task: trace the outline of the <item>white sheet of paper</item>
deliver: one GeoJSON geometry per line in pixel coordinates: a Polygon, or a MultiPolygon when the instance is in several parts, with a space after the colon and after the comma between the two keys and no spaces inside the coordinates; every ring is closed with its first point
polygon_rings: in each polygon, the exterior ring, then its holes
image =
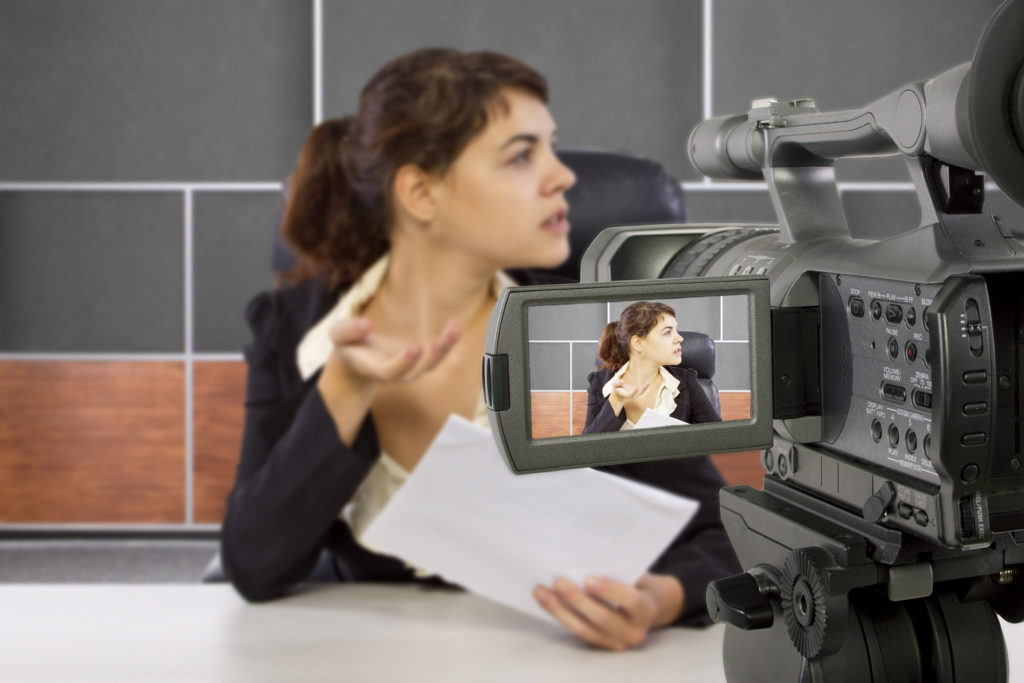
{"type": "Polygon", "coordinates": [[[689,423],[658,412],[647,407],[633,429],[637,429],[681,425],[688,425],[689,423]]]}
{"type": "Polygon", "coordinates": [[[696,513],[699,502],[596,470],[578,469],[515,476],[507,467],[488,431],[458,416],[451,416],[410,476],[361,538],[369,546],[439,575],[482,596],[546,620],[553,620],[531,597],[537,584],[552,585],[557,577],[565,577],[579,584],[589,575],[603,576],[633,585],[696,513]]]}

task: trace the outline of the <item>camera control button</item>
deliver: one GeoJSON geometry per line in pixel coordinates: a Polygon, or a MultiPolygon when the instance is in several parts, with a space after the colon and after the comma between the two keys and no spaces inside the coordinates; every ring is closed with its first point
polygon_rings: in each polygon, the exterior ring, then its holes
{"type": "Polygon", "coordinates": [[[988,380],[987,370],[971,370],[963,373],[962,377],[964,384],[985,384],[988,380]]]}
{"type": "Polygon", "coordinates": [[[874,419],[871,424],[871,431],[873,440],[877,442],[881,439],[882,433],[882,426],[879,420],[874,419]]]}
{"type": "Polygon", "coordinates": [[[918,438],[916,434],[913,430],[908,430],[906,434],[906,442],[907,448],[910,453],[914,453],[917,449],[918,445],[918,438]]]}
{"type": "Polygon", "coordinates": [[[865,314],[864,300],[859,297],[855,296],[850,298],[848,303],[850,315],[855,318],[863,318],[865,314]]]}
{"type": "Polygon", "coordinates": [[[909,362],[913,363],[917,359],[918,355],[918,350],[916,344],[913,342],[908,342],[905,349],[906,357],[909,362]]]}
{"type": "Polygon", "coordinates": [[[977,479],[980,473],[980,469],[977,464],[971,463],[964,467],[961,472],[961,480],[966,483],[972,483],[977,479]]]}
{"type": "Polygon", "coordinates": [[[977,446],[984,445],[987,437],[985,432],[976,432],[972,433],[968,433],[961,436],[961,443],[966,446],[977,446]]]}
{"type": "Polygon", "coordinates": [[[905,318],[907,325],[912,327],[916,324],[917,318],[917,314],[915,308],[911,307],[907,310],[905,318]]]}
{"type": "Polygon", "coordinates": [[[927,526],[929,519],[927,513],[923,510],[917,510],[914,514],[914,519],[916,523],[920,526],[927,526]]]}
{"type": "Polygon", "coordinates": [[[889,304],[885,310],[885,318],[887,323],[895,325],[901,322],[903,318],[903,312],[902,307],[897,304],[889,304]]]}
{"type": "Polygon", "coordinates": [[[899,354],[899,345],[898,341],[894,338],[890,338],[887,344],[887,351],[890,359],[896,359],[899,354]]]}
{"type": "Polygon", "coordinates": [[[925,456],[931,459],[931,438],[930,434],[926,434],[924,440],[923,444],[925,456]]]}
{"type": "Polygon", "coordinates": [[[870,309],[872,318],[876,320],[880,320],[882,313],[882,309],[881,304],[878,300],[873,300],[870,305],[870,309]]]}
{"type": "Polygon", "coordinates": [[[906,401],[906,389],[901,386],[887,382],[882,384],[882,393],[883,397],[891,401],[902,403],[906,401]]]}
{"type": "Polygon", "coordinates": [[[899,516],[904,519],[909,519],[913,516],[914,512],[914,508],[908,504],[900,502],[897,507],[897,511],[899,516]]]}
{"type": "Polygon", "coordinates": [[[987,403],[983,401],[981,402],[974,402],[963,404],[962,411],[965,416],[979,416],[984,415],[988,412],[987,403]]]}
{"type": "Polygon", "coordinates": [[[925,408],[931,408],[932,404],[932,395],[931,393],[919,390],[914,390],[912,395],[913,399],[913,404],[918,407],[925,408]]]}
{"type": "Polygon", "coordinates": [[[900,435],[899,428],[894,424],[890,424],[888,430],[888,438],[889,442],[892,447],[896,447],[899,443],[900,439],[900,435]]]}

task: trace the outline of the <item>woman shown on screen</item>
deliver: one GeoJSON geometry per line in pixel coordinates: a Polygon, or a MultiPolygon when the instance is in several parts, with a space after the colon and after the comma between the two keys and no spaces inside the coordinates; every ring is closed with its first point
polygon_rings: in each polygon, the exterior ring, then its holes
{"type": "Polygon", "coordinates": [[[588,407],[584,433],[610,432],[633,429],[647,409],[687,423],[714,422],[722,420],[698,382],[696,371],[680,366],[683,337],[679,333],[674,309],[663,303],[642,301],[631,304],[624,309],[619,319],[606,325],[599,345],[598,356],[604,365],[588,376],[588,407]]]}

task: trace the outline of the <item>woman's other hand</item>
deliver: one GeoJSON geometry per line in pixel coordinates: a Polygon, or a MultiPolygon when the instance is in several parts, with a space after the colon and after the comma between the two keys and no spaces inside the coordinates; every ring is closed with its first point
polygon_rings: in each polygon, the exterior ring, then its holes
{"type": "Polygon", "coordinates": [[[613,386],[613,390],[620,399],[626,400],[637,397],[645,392],[650,387],[650,382],[645,382],[641,385],[636,385],[626,384],[623,379],[618,379],[613,386]]]}
{"type": "Polygon", "coordinates": [[[589,577],[581,587],[564,578],[558,579],[552,587],[538,586],[532,594],[539,604],[568,630],[581,639],[598,647],[618,651],[641,645],[651,630],[674,622],[682,612],[684,601],[683,588],[674,576],[647,573],[633,586],[601,577],[589,577]]]}
{"type": "Polygon", "coordinates": [[[364,317],[340,319],[332,324],[329,333],[333,348],[318,381],[318,389],[344,443],[351,445],[372,401],[374,388],[382,383],[412,381],[436,367],[455,344],[462,332],[458,320],[451,319],[437,336],[422,344],[389,339],[374,333],[371,321],[364,317]]]}

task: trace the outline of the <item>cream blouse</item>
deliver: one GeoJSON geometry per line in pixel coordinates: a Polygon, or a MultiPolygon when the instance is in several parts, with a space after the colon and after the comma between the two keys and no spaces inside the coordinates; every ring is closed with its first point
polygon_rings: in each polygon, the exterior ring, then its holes
{"type": "MultiPolygon", "coordinates": [[[[297,348],[297,363],[303,379],[307,380],[323,367],[333,349],[328,330],[337,320],[358,316],[369,301],[380,289],[388,269],[389,257],[386,253],[376,262],[344,293],[331,311],[308,331],[297,348]]],[[[339,517],[348,523],[356,538],[360,539],[367,528],[407,479],[410,473],[383,451],[379,458],[349,502],[340,512],[339,517]]],[[[481,389],[472,422],[489,430],[490,424],[481,389]]],[[[508,286],[515,286],[515,282],[506,274],[499,271],[492,282],[492,293],[498,297],[508,286]]]]}
{"type": "MultiPolygon", "coordinates": [[[[676,408],[675,400],[679,393],[679,380],[662,365],[659,370],[662,381],[652,410],[669,417],[676,408]]],[[[610,395],[617,380],[621,379],[629,366],[628,360],[609,380],[602,388],[603,395],[606,399],[610,395]]],[[[627,417],[620,431],[624,431],[634,429],[636,425],[627,417]]]]}

